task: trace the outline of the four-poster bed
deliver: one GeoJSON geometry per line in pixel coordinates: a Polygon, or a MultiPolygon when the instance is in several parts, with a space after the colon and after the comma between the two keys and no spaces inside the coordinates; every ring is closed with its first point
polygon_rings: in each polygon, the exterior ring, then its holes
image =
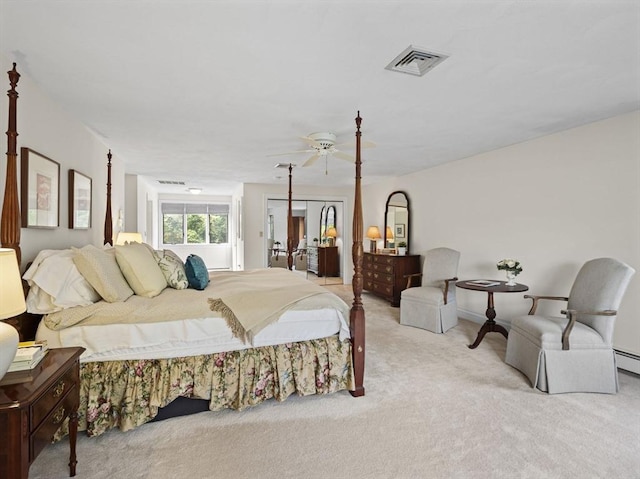
{"type": "MultiPolygon", "coordinates": [[[[352,285],[354,296],[350,311],[347,305],[343,315],[347,334],[332,333],[313,339],[304,339],[286,344],[258,346],[239,346],[237,350],[223,351],[202,355],[150,359],[143,356],[127,360],[96,359],[83,362],[81,369],[81,430],[86,428],[89,434],[97,435],[114,426],[126,430],[149,421],[163,408],[179,397],[195,395],[206,399],[210,410],[226,408],[242,409],[272,397],[283,401],[289,394],[321,394],[347,389],[355,397],[364,395],[364,310],[361,297],[363,282],[362,269],[362,230],[360,132],[361,119],[358,112],[356,120],[356,166],[352,250],[354,269],[352,285]],[[141,397],[134,398],[136,412],[110,403],[104,397],[104,382],[112,389],[144,390],[141,397]],[[270,361],[285,361],[289,368],[299,368],[298,377],[288,383],[278,375],[280,371],[270,361]],[[214,396],[219,389],[233,389],[238,389],[233,397],[214,396]],[[246,370],[251,378],[230,374],[231,370],[246,370]],[[156,377],[158,384],[150,385],[138,378],[156,377]],[[206,381],[193,370],[207,371],[208,377],[206,381]],[[308,370],[309,364],[315,364],[315,369],[308,370]],[[312,356],[302,357],[311,351],[312,356]]],[[[20,218],[18,201],[16,161],[17,133],[15,117],[17,93],[15,89],[19,77],[15,66],[9,73],[11,84],[9,110],[9,121],[7,163],[7,177],[0,234],[2,245],[20,251],[20,218]]],[[[107,155],[107,200],[104,228],[104,245],[112,245],[111,180],[111,150],[107,155]]],[[[291,194],[292,169],[289,165],[289,195],[287,252],[288,268],[292,269],[293,253],[291,194]]],[[[47,314],[40,327],[44,331],[58,313],[47,314]]],[[[213,285],[224,280],[213,275],[212,280],[213,285]]],[[[72,326],[63,331],[76,329],[72,326]]]]}

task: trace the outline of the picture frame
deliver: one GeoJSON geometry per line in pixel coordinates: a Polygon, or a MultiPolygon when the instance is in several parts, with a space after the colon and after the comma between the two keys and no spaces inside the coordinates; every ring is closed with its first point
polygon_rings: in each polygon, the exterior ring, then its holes
{"type": "Polygon", "coordinates": [[[57,228],[59,224],[59,210],[60,196],[59,192],[60,178],[60,164],[53,160],[27,147],[21,147],[21,219],[22,227],[33,228],[57,228]]]}
{"type": "Polygon", "coordinates": [[[405,236],[405,224],[395,224],[395,237],[398,238],[404,238],[405,236]]]}
{"type": "Polygon", "coordinates": [[[69,229],[91,229],[92,193],[92,179],[77,170],[70,169],[68,173],[69,194],[68,201],[69,206],[68,225],[69,229]]]}

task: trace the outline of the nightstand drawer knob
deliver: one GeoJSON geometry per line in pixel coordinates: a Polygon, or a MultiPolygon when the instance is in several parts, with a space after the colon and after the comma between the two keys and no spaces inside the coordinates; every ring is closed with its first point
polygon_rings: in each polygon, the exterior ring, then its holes
{"type": "Polygon", "coordinates": [[[65,411],[64,407],[61,407],[54,415],[52,419],[53,424],[59,424],[65,417],[65,411]]]}
{"type": "Polygon", "coordinates": [[[56,386],[53,393],[54,398],[56,398],[60,397],[63,393],[65,389],[65,384],[64,380],[61,380],[56,386]]]}

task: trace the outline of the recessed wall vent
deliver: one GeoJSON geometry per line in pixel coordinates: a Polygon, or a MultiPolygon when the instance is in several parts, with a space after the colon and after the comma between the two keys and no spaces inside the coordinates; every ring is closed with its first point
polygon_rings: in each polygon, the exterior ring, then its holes
{"type": "Polygon", "coordinates": [[[160,184],[167,185],[185,185],[185,183],[184,181],[166,180],[157,180],[160,184]]]}
{"type": "Polygon", "coordinates": [[[410,45],[391,62],[386,67],[387,70],[395,71],[418,76],[422,76],[437,65],[446,59],[448,55],[432,52],[420,47],[410,45]]]}

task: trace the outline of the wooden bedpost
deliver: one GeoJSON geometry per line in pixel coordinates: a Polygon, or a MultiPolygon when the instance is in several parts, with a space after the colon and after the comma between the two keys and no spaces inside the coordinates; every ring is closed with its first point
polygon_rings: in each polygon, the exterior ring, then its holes
{"type": "Polygon", "coordinates": [[[11,87],[7,94],[9,98],[9,106],[7,140],[8,149],[6,154],[7,160],[6,178],[4,196],[0,225],[0,240],[2,247],[15,249],[19,267],[21,263],[20,237],[21,231],[21,220],[17,182],[17,103],[18,95],[16,88],[20,75],[16,69],[16,63],[13,63],[13,69],[8,72],[11,87]]]}
{"type": "Polygon", "coordinates": [[[287,261],[288,269],[292,271],[293,263],[293,229],[292,196],[292,170],[293,166],[290,162],[289,167],[289,173],[288,196],[288,205],[287,228],[287,261]]]}
{"type": "Polygon", "coordinates": [[[365,389],[363,384],[365,359],[365,314],[361,297],[363,286],[362,264],[363,260],[363,223],[361,189],[361,137],[360,126],[362,121],[359,110],[355,120],[357,128],[356,133],[355,191],[354,198],[353,231],[353,238],[352,255],[354,267],[354,272],[352,283],[354,298],[350,314],[350,327],[352,346],[353,363],[355,379],[355,389],[349,392],[355,397],[365,395],[365,389]]]}
{"type": "Polygon", "coordinates": [[[108,173],[107,180],[106,211],[104,227],[104,245],[108,244],[113,246],[113,235],[112,231],[113,225],[112,220],[111,197],[111,162],[112,156],[110,148],[107,155],[108,161],[108,173]]]}

